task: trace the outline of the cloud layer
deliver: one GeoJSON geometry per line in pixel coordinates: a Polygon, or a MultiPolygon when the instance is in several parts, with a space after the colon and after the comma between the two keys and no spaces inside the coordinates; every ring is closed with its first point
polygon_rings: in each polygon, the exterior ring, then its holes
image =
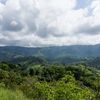
{"type": "Polygon", "coordinates": [[[27,46],[44,46],[61,45],[80,44],[93,44],[100,43],[100,5],[100,0],[84,0],[84,2],[81,0],[0,0],[0,45],[8,45],[27,46]]]}

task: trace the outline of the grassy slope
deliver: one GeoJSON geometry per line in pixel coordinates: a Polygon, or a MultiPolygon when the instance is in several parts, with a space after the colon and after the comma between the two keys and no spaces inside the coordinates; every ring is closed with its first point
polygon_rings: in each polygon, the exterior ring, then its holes
{"type": "Polygon", "coordinates": [[[18,91],[14,91],[3,88],[0,88],[0,100],[28,100],[23,94],[22,92],[18,91]]]}

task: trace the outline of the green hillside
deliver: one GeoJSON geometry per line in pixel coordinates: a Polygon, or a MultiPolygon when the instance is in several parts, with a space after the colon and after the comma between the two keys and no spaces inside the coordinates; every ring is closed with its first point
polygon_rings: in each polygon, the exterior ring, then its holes
{"type": "Polygon", "coordinates": [[[28,57],[32,56],[39,57],[50,60],[54,60],[55,59],[68,57],[71,58],[77,58],[81,59],[86,58],[96,57],[100,57],[100,46],[99,44],[97,45],[78,45],[66,46],[62,46],[46,47],[29,47],[31,48],[27,47],[22,47],[12,46],[8,46],[0,47],[0,60],[7,60],[16,58],[21,57],[28,57]]]}
{"type": "Polygon", "coordinates": [[[43,63],[41,64],[37,63],[29,64],[29,66],[27,62],[26,66],[18,64],[13,64],[5,62],[1,62],[0,65],[0,96],[1,96],[0,100],[99,100],[100,96],[100,70],[90,67],[84,64],[73,64],[69,65],[57,64],[51,64],[43,63]]]}

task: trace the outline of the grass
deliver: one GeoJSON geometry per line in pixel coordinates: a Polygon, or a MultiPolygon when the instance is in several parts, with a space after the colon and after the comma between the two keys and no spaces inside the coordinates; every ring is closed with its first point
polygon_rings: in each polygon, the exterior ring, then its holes
{"type": "Polygon", "coordinates": [[[23,94],[22,92],[18,91],[14,91],[3,88],[0,88],[0,100],[28,100],[23,94]]]}

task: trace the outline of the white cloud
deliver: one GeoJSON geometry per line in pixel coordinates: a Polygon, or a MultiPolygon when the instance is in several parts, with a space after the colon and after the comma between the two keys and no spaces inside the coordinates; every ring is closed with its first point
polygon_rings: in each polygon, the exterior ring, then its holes
{"type": "Polygon", "coordinates": [[[12,27],[15,27],[19,24],[17,22],[13,20],[10,24],[12,27]]]}
{"type": "Polygon", "coordinates": [[[3,18],[1,14],[0,17],[0,23],[3,19],[3,18]]]}
{"type": "Polygon", "coordinates": [[[99,4],[100,6],[100,0],[92,0],[92,2],[85,7],[84,8],[76,9],[75,8],[77,5],[77,0],[7,0],[5,4],[0,3],[0,45],[12,45],[31,46],[40,46],[57,45],[61,45],[80,44],[91,44],[100,43],[100,39],[98,39],[100,36],[100,28],[99,30],[100,24],[100,9],[99,4]],[[5,40],[3,43],[3,39],[5,40]]]}

